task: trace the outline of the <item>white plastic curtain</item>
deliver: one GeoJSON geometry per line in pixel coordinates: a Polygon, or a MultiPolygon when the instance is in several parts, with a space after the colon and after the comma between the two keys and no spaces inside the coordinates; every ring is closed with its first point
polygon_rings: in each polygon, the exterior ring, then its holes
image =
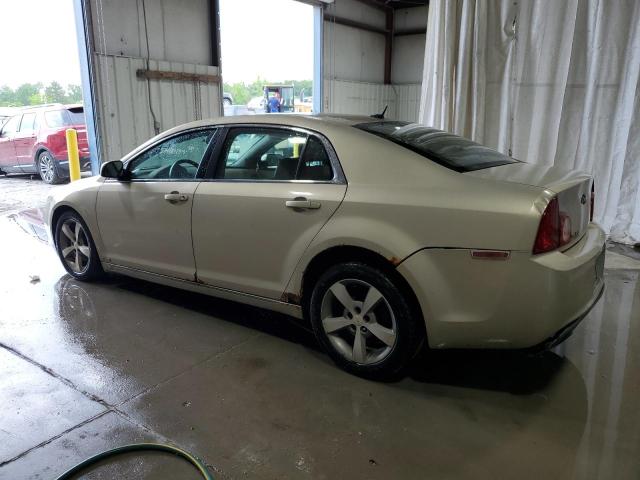
{"type": "Polygon", "coordinates": [[[420,123],[458,133],[531,163],[555,164],[592,173],[596,181],[596,218],[615,241],[633,244],[640,240],[640,0],[490,0],[430,0],[420,114],[420,123]]]}

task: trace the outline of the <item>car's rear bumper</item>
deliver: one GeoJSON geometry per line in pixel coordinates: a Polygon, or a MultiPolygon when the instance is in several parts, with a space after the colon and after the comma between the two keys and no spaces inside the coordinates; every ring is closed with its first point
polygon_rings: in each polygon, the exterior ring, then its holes
{"type": "Polygon", "coordinates": [[[599,293],[592,303],[588,305],[584,312],[577,318],[556,332],[544,341],[527,349],[529,351],[533,353],[548,350],[562,343],[567,339],[590,312],[599,300],[604,292],[605,286],[603,283],[599,293]]]}
{"type": "Polygon", "coordinates": [[[429,343],[432,348],[526,348],[566,338],[571,323],[585,316],[597,301],[604,287],[603,275],[605,234],[599,226],[591,224],[582,239],[568,250],[534,256],[527,252],[512,252],[508,260],[482,260],[472,258],[468,249],[426,249],[418,251],[399,265],[398,269],[411,285],[423,310],[429,343]]]}

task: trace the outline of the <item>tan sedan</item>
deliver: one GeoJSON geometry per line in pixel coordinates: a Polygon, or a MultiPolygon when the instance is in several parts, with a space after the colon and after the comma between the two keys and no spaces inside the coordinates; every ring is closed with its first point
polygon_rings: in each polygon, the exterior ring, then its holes
{"type": "Polygon", "coordinates": [[[267,115],[218,119],[187,124],[160,134],[118,161],[104,163],[101,175],[58,188],[48,202],[48,220],[56,249],[68,273],[81,280],[93,280],[108,271],[217,296],[309,319],[320,342],[339,365],[353,373],[373,377],[398,373],[426,342],[430,348],[521,348],[552,345],[564,339],[593,306],[603,291],[604,232],[593,222],[593,182],[590,175],[523,163],[463,138],[419,125],[366,117],[335,116],[267,115]]]}

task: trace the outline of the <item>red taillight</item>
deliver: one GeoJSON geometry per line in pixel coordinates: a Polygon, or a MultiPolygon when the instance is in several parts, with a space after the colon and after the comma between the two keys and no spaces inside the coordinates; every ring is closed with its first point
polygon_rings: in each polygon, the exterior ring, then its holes
{"type": "Polygon", "coordinates": [[[561,212],[558,199],[555,196],[546,207],[541,219],[533,249],[533,254],[545,253],[558,248],[569,243],[572,238],[572,227],[571,218],[565,212],[561,212]]]}
{"type": "Polygon", "coordinates": [[[558,199],[554,197],[549,203],[545,209],[542,215],[533,249],[533,254],[538,254],[554,250],[560,246],[560,216],[558,199]]]}
{"type": "Polygon", "coordinates": [[[593,182],[592,185],[591,193],[590,208],[590,221],[592,222],[594,217],[595,195],[595,188],[594,186],[595,182],[593,182]]]}

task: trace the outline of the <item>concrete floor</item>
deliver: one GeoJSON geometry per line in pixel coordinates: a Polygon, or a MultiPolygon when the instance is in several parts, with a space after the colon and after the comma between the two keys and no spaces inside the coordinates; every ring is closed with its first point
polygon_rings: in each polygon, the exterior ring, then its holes
{"type": "MultiPolygon", "coordinates": [[[[389,384],[368,382],[339,371],[318,348],[308,328],[286,317],[231,303],[121,277],[86,285],[67,276],[52,249],[34,237],[21,215],[0,216],[1,277],[0,283],[0,479],[50,479],[86,457],[110,447],[143,440],[173,443],[202,457],[219,478],[372,478],[639,479],[640,471],[640,262],[618,252],[611,254],[606,272],[607,289],[603,299],[567,342],[554,351],[533,358],[506,352],[437,352],[419,359],[408,378],[389,384]]],[[[198,478],[186,463],[166,454],[127,455],[101,464],[81,478],[198,478]]],[[[33,206],[40,201],[36,189],[23,179],[0,179],[0,198],[16,199],[16,193],[5,195],[8,185],[27,199],[19,207],[33,206]]]]}

